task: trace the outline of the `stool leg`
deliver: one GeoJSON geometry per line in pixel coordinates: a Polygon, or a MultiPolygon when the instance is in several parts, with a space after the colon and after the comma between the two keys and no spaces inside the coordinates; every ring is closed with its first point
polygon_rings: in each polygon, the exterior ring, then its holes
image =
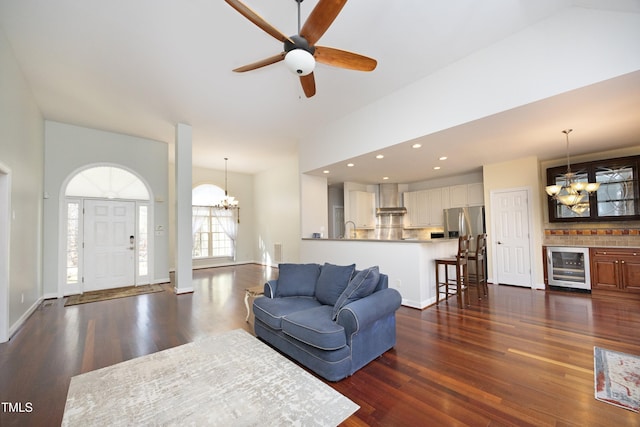
{"type": "Polygon", "coordinates": [[[463,275],[464,287],[463,285],[465,296],[464,294],[466,305],[470,307],[470,299],[469,284],[469,280],[468,263],[463,264],[463,275]]]}
{"type": "Polygon", "coordinates": [[[485,264],[484,259],[481,264],[482,269],[483,291],[485,296],[488,296],[488,284],[487,280],[485,264]]]}
{"type": "Polygon", "coordinates": [[[460,267],[456,265],[456,282],[457,296],[457,300],[459,308],[464,308],[463,302],[462,287],[462,271],[460,271],[460,267]]]}
{"type": "Polygon", "coordinates": [[[449,293],[449,266],[446,264],[444,265],[445,269],[445,294],[447,303],[448,303],[449,293]]]}
{"type": "Polygon", "coordinates": [[[439,304],[440,290],[439,271],[439,264],[440,263],[436,262],[435,266],[436,288],[436,305],[439,304]]]}

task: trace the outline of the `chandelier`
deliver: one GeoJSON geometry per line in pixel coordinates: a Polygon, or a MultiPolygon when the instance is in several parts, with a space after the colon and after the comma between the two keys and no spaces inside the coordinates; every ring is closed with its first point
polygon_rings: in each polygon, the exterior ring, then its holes
{"type": "Polygon", "coordinates": [[[228,181],[227,172],[227,166],[228,158],[225,157],[225,195],[215,207],[225,209],[239,209],[239,202],[232,196],[228,195],[227,185],[228,181]]]}
{"type": "Polygon", "coordinates": [[[566,136],[567,158],[567,171],[563,176],[565,181],[565,185],[550,185],[545,187],[546,192],[550,197],[579,215],[589,208],[589,196],[599,188],[600,182],[593,183],[581,181],[576,181],[576,174],[571,171],[569,152],[569,134],[573,129],[566,129],[562,131],[566,136]]]}

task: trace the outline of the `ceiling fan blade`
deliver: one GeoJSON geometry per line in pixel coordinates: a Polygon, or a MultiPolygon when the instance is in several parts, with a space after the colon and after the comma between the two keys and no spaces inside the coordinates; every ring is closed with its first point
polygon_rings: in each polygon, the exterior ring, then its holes
{"type": "Polygon", "coordinates": [[[283,60],[285,56],[285,52],[281,52],[281,53],[259,61],[237,68],[232,71],[237,72],[244,72],[254,70],[260,68],[279,62],[283,60]]]}
{"type": "Polygon", "coordinates": [[[377,65],[377,60],[358,54],[347,51],[334,48],[319,46],[315,46],[315,52],[314,56],[317,62],[336,67],[360,71],[371,71],[375,69],[377,65]]]}
{"type": "Polygon", "coordinates": [[[306,39],[310,45],[314,45],[322,36],[333,22],[348,0],[320,0],[307,19],[305,23],[300,31],[300,35],[306,39]]]}
{"type": "Polygon", "coordinates": [[[300,76],[300,81],[304,92],[307,98],[310,98],[314,96],[316,92],[316,88],[315,83],[314,74],[313,72],[305,76],[300,76]]]}
{"type": "Polygon", "coordinates": [[[293,44],[293,41],[279,30],[270,24],[256,12],[245,4],[238,0],[225,0],[227,3],[245,17],[264,31],[283,43],[286,39],[293,44]]]}

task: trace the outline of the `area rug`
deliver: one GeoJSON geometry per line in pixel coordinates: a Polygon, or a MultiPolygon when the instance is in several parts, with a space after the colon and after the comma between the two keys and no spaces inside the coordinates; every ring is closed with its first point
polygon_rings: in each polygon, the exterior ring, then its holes
{"type": "Polygon", "coordinates": [[[611,404],[636,412],[640,411],[640,357],[624,353],[594,347],[594,360],[595,394],[596,399],[611,404]]]}
{"type": "Polygon", "coordinates": [[[209,336],[191,343],[76,376],[71,379],[62,426],[130,426],[134,425],[253,426],[336,426],[360,408],[350,400],[243,330],[238,329],[218,335],[209,336]]]}
{"type": "Polygon", "coordinates": [[[164,289],[159,284],[155,284],[151,285],[133,286],[95,291],[87,292],[80,295],[73,295],[68,297],[64,305],[69,306],[113,299],[140,295],[158,292],[162,292],[164,289]]]}

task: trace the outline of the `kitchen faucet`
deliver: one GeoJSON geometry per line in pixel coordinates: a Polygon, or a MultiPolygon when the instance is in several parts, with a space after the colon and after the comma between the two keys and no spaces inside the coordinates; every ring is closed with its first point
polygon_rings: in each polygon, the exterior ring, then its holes
{"type": "Polygon", "coordinates": [[[352,237],[349,238],[355,238],[356,236],[356,225],[354,221],[348,220],[350,221],[346,221],[345,224],[344,236],[346,236],[347,230],[347,224],[349,224],[349,223],[353,224],[352,233],[352,237]]]}

